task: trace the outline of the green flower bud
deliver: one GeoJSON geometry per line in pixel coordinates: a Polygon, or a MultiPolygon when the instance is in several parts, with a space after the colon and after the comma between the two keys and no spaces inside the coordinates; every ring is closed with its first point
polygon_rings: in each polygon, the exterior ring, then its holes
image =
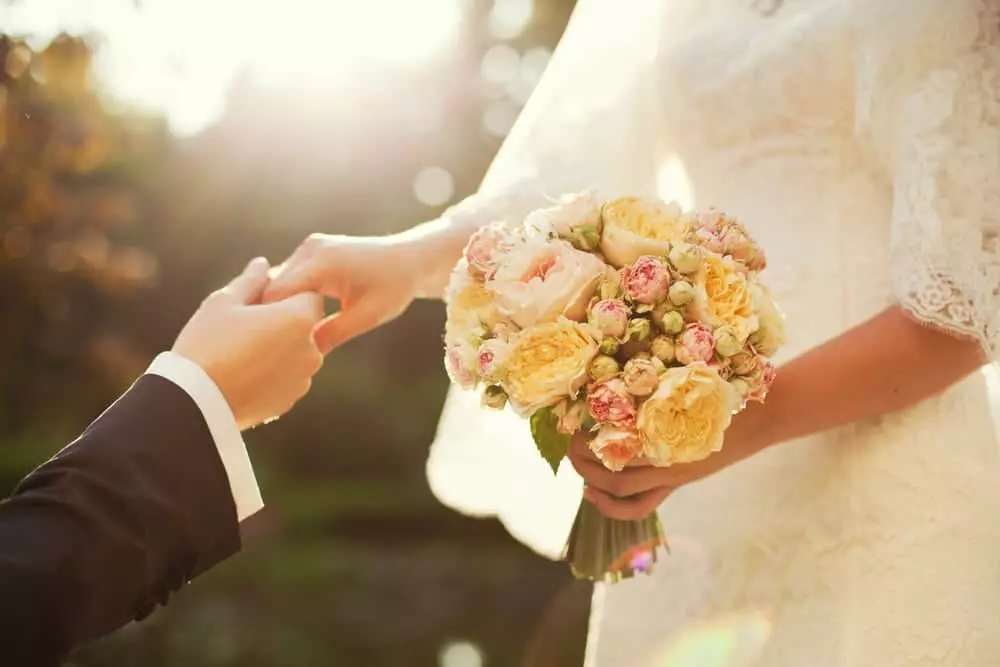
{"type": "Polygon", "coordinates": [[[718,354],[724,357],[730,357],[739,353],[743,350],[743,346],[734,329],[729,326],[722,326],[715,330],[714,334],[715,342],[715,349],[718,354]]]}
{"type": "Polygon", "coordinates": [[[651,325],[648,319],[641,318],[634,318],[629,321],[626,332],[628,340],[633,341],[642,341],[648,339],[651,333],[651,325]]]}
{"type": "Polygon", "coordinates": [[[599,289],[599,295],[601,300],[618,299],[622,294],[621,277],[619,272],[609,268],[600,282],[599,289]]]}
{"type": "Polygon", "coordinates": [[[651,340],[651,352],[656,358],[665,363],[671,362],[675,357],[675,352],[674,341],[670,336],[664,335],[658,335],[651,340]]]}
{"type": "Polygon", "coordinates": [[[670,287],[668,295],[670,302],[677,306],[684,306],[694,300],[695,296],[695,288],[690,282],[684,281],[677,281],[670,287]]]}
{"type": "Polygon", "coordinates": [[[502,410],[505,406],[507,402],[507,396],[503,389],[498,385],[488,385],[484,390],[481,399],[481,407],[498,410],[502,410]]]}
{"type": "Polygon", "coordinates": [[[671,263],[677,271],[683,274],[688,274],[696,272],[700,268],[702,259],[701,250],[698,246],[684,243],[677,243],[672,247],[668,257],[671,263]]]}
{"type": "Polygon", "coordinates": [[[592,379],[596,381],[607,377],[615,375],[620,372],[620,367],[617,361],[612,357],[604,355],[598,355],[592,361],[590,365],[589,374],[592,379]]]}
{"type": "Polygon", "coordinates": [[[680,333],[684,328],[685,324],[684,319],[682,314],[676,311],[669,311],[663,315],[659,321],[660,327],[664,333],[674,335],[680,333]]]}
{"type": "Polygon", "coordinates": [[[605,337],[601,342],[599,348],[601,353],[607,355],[615,355],[618,351],[620,347],[620,343],[616,339],[609,337],[605,337]]]}

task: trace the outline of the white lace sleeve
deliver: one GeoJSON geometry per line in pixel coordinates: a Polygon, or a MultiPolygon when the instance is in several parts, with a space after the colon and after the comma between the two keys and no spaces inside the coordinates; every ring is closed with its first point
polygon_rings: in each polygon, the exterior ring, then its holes
{"type": "Polygon", "coordinates": [[[858,127],[882,157],[894,188],[891,236],[893,285],[898,302],[915,320],[957,336],[979,340],[995,359],[1000,348],[1000,88],[1000,3],[983,0],[918,0],[912,3],[890,2],[882,11],[896,10],[889,20],[868,21],[883,28],[881,34],[868,36],[861,63],[858,127]]]}
{"type": "MultiPolygon", "coordinates": [[[[545,75],[492,165],[478,193],[446,212],[443,223],[470,230],[496,220],[519,221],[525,214],[564,193],[594,188],[603,194],[648,194],[655,193],[657,166],[664,140],[659,133],[657,54],[661,25],[662,0],[580,0],[545,75]]],[[[511,413],[481,410],[476,394],[451,389],[427,465],[429,485],[441,503],[468,514],[497,517],[515,537],[546,557],[560,557],[581,497],[582,481],[566,463],[555,478],[535,449],[526,423],[511,413]]]]}

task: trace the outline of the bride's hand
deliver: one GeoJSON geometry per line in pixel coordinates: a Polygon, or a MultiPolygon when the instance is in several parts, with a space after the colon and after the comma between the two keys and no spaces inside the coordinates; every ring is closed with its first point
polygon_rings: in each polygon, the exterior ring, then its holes
{"type": "Polygon", "coordinates": [[[640,520],[652,513],[676,489],[709,476],[733,462],[721,452],[699,462],[662,467],[646,465],[631,465],[618,472],[608,470],[591,451],[589,445],[591,438],[589,434],[579,433],[573,438],[569,451],[569,459],[587,485],[584,491],[584,498],[591,503],[607,518],[622,520],[640,520]]]}
{"type": "Polygon", "coordinates": [[[322,321],[315,329],[316,343],[324,353],[401,315],[413,301],[419,289],[423,267],[420,249],[393,237],[355,237],[338,235],[312,234],[304,240],[287,261],[276,269],[263,298],[265,302],[277,301],[302,292],[316,292],[340,301],[340,311],[322,321]]]}

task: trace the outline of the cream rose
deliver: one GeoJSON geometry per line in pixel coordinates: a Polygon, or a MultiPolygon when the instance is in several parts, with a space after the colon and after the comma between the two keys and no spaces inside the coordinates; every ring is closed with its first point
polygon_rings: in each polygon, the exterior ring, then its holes
{"type": "Polygon", "coordinates": [[[579,249],[589,251],[595,250],[599,245],[602,226],[601,203],[592,191],[563,196],[555,206],[534,211],[527,216],[524,223],[524,227],[552,234],[569,242],[579,249]]]}
{"type": "Polygon", "coordinates": [[[631,265],[642,255],[667,256],[673,243],[683,242],[691,228],[683,218],[681,208],[676,203],[666,204],[654,198],[623,197],[609,202],[602,209],[603,228],[600,248],[609,263],[619,268],[631,265]]]}
{"type": "Polygon", "coordinates": [[[575,396],[582,385],[587,381],[589,364],[597,353],[598,343],[589,333],[585,326],[565,318],[560,318],[555,321],[539,324],[524,330],[515,337],[505,366],[506,374],[503,384],[513,408],[521,415],[530,415],[538,409],[554,404],[568,396],[575,396]]]}
{"type": "Polygon", "coordinates": [[[483,285],[470,276],[463,260],[453,273],[445,298],[447,319],[446,324],[446,335],[453,338],[476,339],[484,337],[487,332],[503,321],[495,296],[483,285]]]}
{"type": "Polygon", "coordinates": [[[731,386],[706,364],[698,363],[689,366],[670,368],[662,375],[658,389],[641,405],[637,426],[643,438],[645,455],[653,465],[664,466],[701,460],[722,448],[725,431],[731,422],[731,409],[739,402],[731,386]]]}
{"type": "Polygon", "coordinates": [[[500,311],[519,326],[524,327],[553,320],[561,315],[576,321],[586,321],[587,307],[604,275],[605,264],[593,254],[579,251],[566,241],[532,238],[511,248],[492,278],[485,284],[496,296],[500,311]]]}
{"type": "Polygon", "coordinates": [[[706,254],[703,259],[702,266],[695,279],[695,298],[691,305],[695,317],[714,328],[725,326],[731,327],[742,344],[759,326],[754,306],[750,287],[746,277],[732,259],[713,254],[706,254]]]}
{"type": "Polygon", "coordinates": [[[757,330],[751,335],[751,342],[756,350],[761,354],[769,357],[774,355],[786,342],[786,332],[784,318],[766,286],[752,277],[749,282],[753,305],[757,316],[759,325],[757,330]]]}

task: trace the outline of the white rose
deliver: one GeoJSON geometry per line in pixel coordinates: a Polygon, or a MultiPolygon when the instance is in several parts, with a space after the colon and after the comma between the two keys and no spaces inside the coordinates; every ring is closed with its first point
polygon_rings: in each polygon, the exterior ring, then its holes
{"type": "Polygon", "coordinates": [[[556,206],[537,210],[528,215],[524,223],[525,227],[553,234],[569,242],[579,249],[590,251],[595,250],[599,244],[602,225],[601,203],[596,197],[593,191],[564,196],[556,206]]]}
{"type": "Polygon", "coordinates": [[[633,264],[640,257],[646,255],[662,257],[669,254],[672,243],[683,242],[691,228],[676,203],[667,204],[651,198],[625,197],[606,203],[602,211],[603,230],[600,247],[608,262],[619,268],[633,264]]]}
{"type": "Polygon", "coordinates": [[[587,306],[604,274],[605,264],[594,255],[577,250],[566,241],[531,238],[513,247],[508,253],[494,275],[487,283],[487,287],[496,297],[501,313],[522,328],[538,323],[552,321],[561,315],[575,321],[586,321],[587,306]]]}
{"type": "Polygon", "coordinates": [[[754,278],[749,281],[752,302],[758,321],[758,328],[749,339],[759,353],[768,357],[773,356],[786,342],[786,332],[784,318],[766,286],[754,278]]]}

